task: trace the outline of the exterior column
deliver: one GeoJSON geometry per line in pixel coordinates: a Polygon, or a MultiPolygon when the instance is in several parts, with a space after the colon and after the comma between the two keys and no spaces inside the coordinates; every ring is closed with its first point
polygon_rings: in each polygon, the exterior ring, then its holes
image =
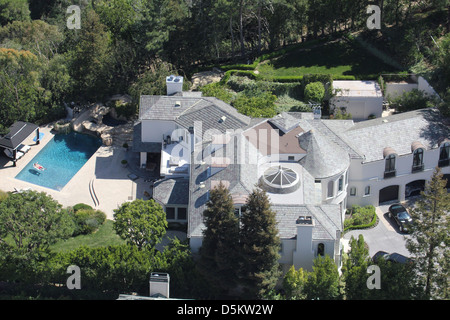
{"type": "Polygon", "coordinates": [[[17,157],[17,151],[15,148],[13,151],[13,163],[14,167],[16,167],[17,157]]]}
{"type": "Polygon", "coordinates": [[[40,143],[40,137],[39,128],[37,128],[36,133],[36,144],[39,145],[40,143]]]}

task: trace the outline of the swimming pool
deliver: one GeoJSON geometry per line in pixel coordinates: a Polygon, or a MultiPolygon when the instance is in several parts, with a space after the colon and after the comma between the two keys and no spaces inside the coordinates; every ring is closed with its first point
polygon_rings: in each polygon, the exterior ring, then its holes
{"type": "Polygon", "coordinates": [[[15,178],[27,182],[59,191],[64,187],[98,149],[102,144],[101,140],[93,136],[73,132],[66,134],[57,134],[47,144],[21,171],[15,178]],[[34,166],[35,162],[45,168],[45,170],[37,170],[34,166]]]}

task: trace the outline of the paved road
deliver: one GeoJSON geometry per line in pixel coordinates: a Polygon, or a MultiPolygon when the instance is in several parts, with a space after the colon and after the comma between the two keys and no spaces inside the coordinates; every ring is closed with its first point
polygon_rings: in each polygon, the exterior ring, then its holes
{"type": "Polygon", "coordinates": [[[378,223],[374,228],[363,230],[355,230],[347,232],[344,236],[344,241],[348,240],[352,237],[357,238],[361,233],[369,247],[369,255],[372,257],[377,251],[385,251],[391,253],[396,252],[406,256],[410,255],[405,246],[406,242],[406,237],[409,237],[409,235],[399,232],[398,227],[393,220],[389,218],[387,213],[390,204],[389,204],[376,207],[376,211],[378,218],[378,223]]]}

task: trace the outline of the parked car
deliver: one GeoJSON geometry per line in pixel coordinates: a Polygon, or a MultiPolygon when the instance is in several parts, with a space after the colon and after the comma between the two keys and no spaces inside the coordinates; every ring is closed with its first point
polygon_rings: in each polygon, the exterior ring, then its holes
{"type": "Polygon", "coordinates": [[[411,183],[405,186],[405,198],[413,196],[420,195],[420,192],[424,190],[425,184],[425,183],[420,181],[416,183],[411,183]]]}
{"type": "Polygon", "coordinates": [[[412,263],[412,259],[398,253],[388,253],[384,251],[379,251],[371,258],[374,262],[378,261],[380,259],[384,259],[387,261],[391,262],[404,264],[408,263],[412,263]]]}
{"type": "Polygon", "coordinates": [[[402,205],[397,203],[398,204],[394,204],[389,207],[389,213],[388,211],[389,218],[392,218],[396,222],[399,227],[400,232],[409,232],[411,224],[413,223],[413,221],[406,208],[402,205]]]}

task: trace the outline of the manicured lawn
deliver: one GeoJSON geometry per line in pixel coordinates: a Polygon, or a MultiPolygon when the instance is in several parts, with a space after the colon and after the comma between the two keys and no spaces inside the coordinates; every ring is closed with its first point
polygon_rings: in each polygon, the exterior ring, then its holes
{"type": "Polygon", "coordinates": [[[307,74],[353,75],[358,79],[366,79],[380,73],[392,72],[399,71],[381,61],[356,44],[352,44],[345,41],[339,41],[317,46],[313,48],[294,51],[288,53],[282,57],[273,59],[265,63],[260,64],[257,69],[262,76],[267,78],[281,76],[297,76],[307,74]]]}
{"type": "Polygon", "coordinates": [[[95,233],[88,235],[80,235],[57,243],[50,248],[56,252],[75,249],[82,245],[94,248],[94,247],[98,247],[112,245],[124,244],[126,242],[117,235],[113,229],[113,221],[107,220],[95,233]]]}

